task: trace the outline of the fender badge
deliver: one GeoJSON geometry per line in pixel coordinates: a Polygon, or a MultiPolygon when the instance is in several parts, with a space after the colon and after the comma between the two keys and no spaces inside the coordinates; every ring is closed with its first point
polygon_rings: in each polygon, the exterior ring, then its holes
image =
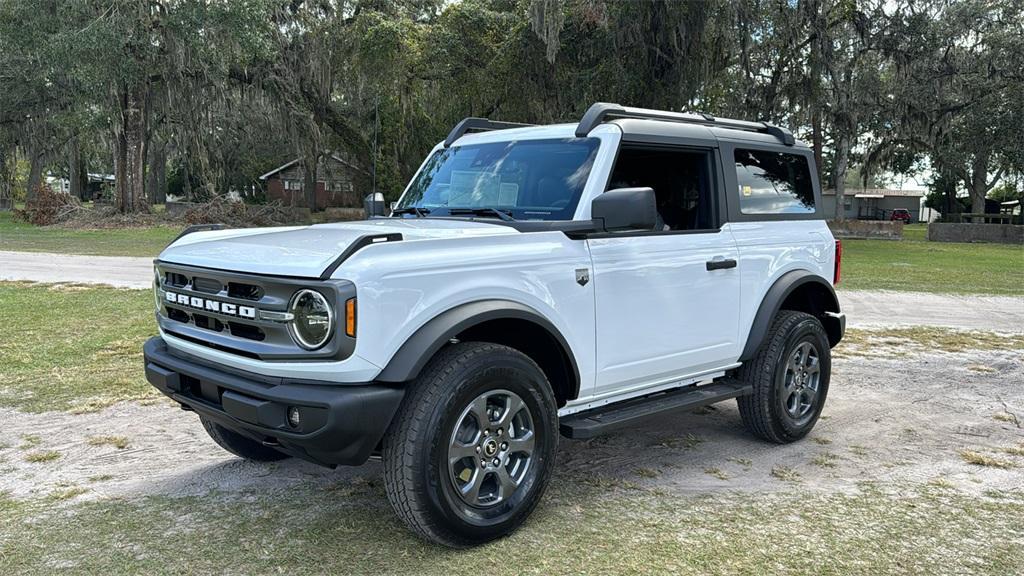
{"type": "Polygon", "coordinates": [[[585,286],[589,281],[590,277],[589,273],[589,269],[583,268],[575,269],[576,281],[580,286],[585,286]]]}

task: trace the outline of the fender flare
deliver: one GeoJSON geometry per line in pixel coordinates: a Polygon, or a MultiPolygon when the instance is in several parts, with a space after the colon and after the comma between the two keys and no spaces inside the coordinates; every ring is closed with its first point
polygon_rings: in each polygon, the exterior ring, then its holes
{"type": "Polygon", "coordinates": [[[547,331],[559,345],[571,368],[570,390],[574,397],[578,394],[580,383],[580,371],[568,342],[556,327],[540,313],[528,306],[513,301],[495,299],[471,302],[457,306],[439,314],[415,331],[402,345],[392,357],[375,380],[382,382],[407,382],[417,377],[424,366],[441,348],[457,335],[472,327],[487,321],[501,319],[517,319],[532,322],[547,331]]]}
{"type": "Polygon", "coordinates": [[[773,320],[788,296],[804,285],[813,283],[823,287],[826,295],[823,313],[826,313],[826,318],[833,318],[839,322],[838,336],[832,343],[833,347],[841,338],[845,323],[841,315],[837,296],[832,285],[823,278],[806,270],[792,270],[779,277],[766,293],[758,309],[748,335],[746,343],[739,361],[744,362],[753,358],[764,341],[773,320]]]}

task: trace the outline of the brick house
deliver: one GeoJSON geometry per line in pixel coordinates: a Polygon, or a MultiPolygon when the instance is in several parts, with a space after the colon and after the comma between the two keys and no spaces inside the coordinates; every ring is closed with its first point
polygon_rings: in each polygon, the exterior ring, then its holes
{"type": "MultiPolygon", "coordinates": [[[[317,172],[316,195],[316,209],[321,210],[330,207],[348,207],[357,208],[362,207],[362,195],[356,185],[363,172],[339,154],[329,154],[320,159],[317,172]]],[[[280,200],[284,205],[306,207],[306,202],[304,193],[305,169],[301,158],[297,158],[260,176],[258,180],[265,181],[268,200],[280,200]]]]}

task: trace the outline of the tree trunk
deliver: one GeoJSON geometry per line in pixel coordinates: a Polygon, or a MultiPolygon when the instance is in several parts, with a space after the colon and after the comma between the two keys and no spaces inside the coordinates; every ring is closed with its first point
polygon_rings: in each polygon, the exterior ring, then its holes
{"type": "Polygon", "coordinates": [[[816,108],[812,114],[812,144],[813,154],[816,165],[816,170],[820,183],[823,179],[823,175],[822,171],[823,163],[823,139],[821,119],[821,113],[816,108]]]}
{"type": "Polygon", "coordinates": [[[6,148],[0,148],[0,212],[12,210],[13,206],[13,174],[11,158],[11,150],[6,148]]]}
{"type": "Polygon", "coordinates": [[[69,193],[73,196],[84,201],[86,192],[84,166],[82,160],[79,142],[77,137],[71,139],[68,145],[68,169],[69,193]]]}
{"type": "Polygon", "coordinates": [[[317,210],[316,202],[317,172],[318,158],[316,154],[308,154],[303,162],[304,166],[304,175],[303,190],[306,204],[310,209],[312,213],[317,210]]]}
{"type": "Polygon", "coordinates": [[[26,203],[31,203],[35,201],[42,181],[43,155],[33,150],[29,150],[30,162],[30,167],[26,190],[26,203]]]}
{"type": "Polygon", "coordinates": [[[832,173],[834,189],[835,189],[835,219],[840,221],[845,219],[845,180],[848,167],[848,161],[851,144],[851,138],[847,133],[843,133],[836,138],[835,154],[832,173]]]}
{"type": "Polygon", "coordinates": [[[119,204],[120,191],[126,187],[126,172],[125,167],[126,147],[119,127],[115,127],[115,137],[113,143],[113,148],[114,158],[113,162],[114,168],[114,192],[115,198],[110,199],[114,205],[119,204]]]}
{"type": "Polygon", "coordinates": [[[988,177],[987,171],[990,152],[986,151],[979,151],[974,155],[971,165],[971,171],[969,175],[970,180],[965,183],[970,193],[971,201],[971,212],[975,214],[981,214],[985,213],[986,196],[988,191],[987,177],[988,177]]]}
{"type": "Polygon", "coordinates": [[[149,157],[149,165],[147,171],[147,189],[149,196],[149,200],[151,204],[162,204],[166,202],[166,174],[167,148],[165,143],[153,141],[149,147],[148,155],[149,157]]]}
{"type": "Polygon", "coordinates": [[[120,212],[125,213],[148,211],[147,198],[145,194],[144,169],[145,161],[144,148],[145,126],[145,87],[132,86],[120,93],[120,108],[119,128],[116,132],[118,152],[115,161],[115,174],[117,186],[117,207],[120,212]]]}
{"type": "Polygon", "coordinates": [[[194,191],[192,185],[192,178],[189,161],[187,157],[185,157],[181,164],[183,175],[183,190],[185,201],[194,203],[195,199],[194,191]]]}

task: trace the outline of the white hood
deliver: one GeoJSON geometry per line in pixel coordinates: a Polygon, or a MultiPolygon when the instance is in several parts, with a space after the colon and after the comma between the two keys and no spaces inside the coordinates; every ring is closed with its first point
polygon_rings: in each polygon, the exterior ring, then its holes
{"type": "Polygon", "coordinates": [[[164,262],[265,275],[301,277],[318,277],[354,242],[365,235],[402,234],[402,241],[410,241],[471,236],[518,234],[513,228],[478,221],[419,218],[389,218],[364,221],[324,224],[310,226],[227,230],[200,232],[189,234],[174,242],[160,254],[159,259],[164,262]]]}

